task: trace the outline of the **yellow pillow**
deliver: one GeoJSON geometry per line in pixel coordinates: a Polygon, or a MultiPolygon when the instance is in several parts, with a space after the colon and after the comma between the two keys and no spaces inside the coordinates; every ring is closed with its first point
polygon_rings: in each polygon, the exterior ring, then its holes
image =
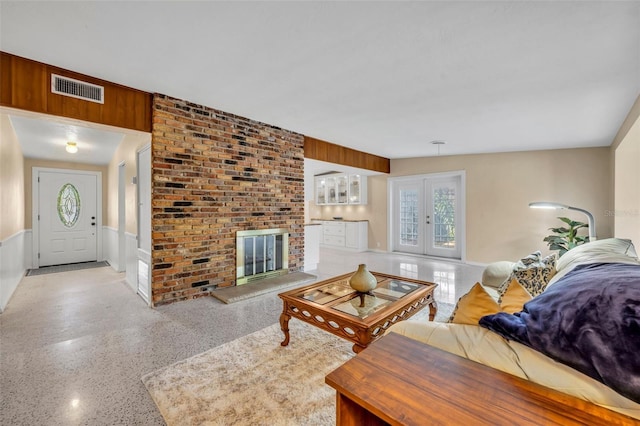
{"type": "Polygon", "coordinates": [[[450,323],[477,325],[481,317],[497,313],[501,311],[500,307],[496,301],[486,292],[480,283],[476,283],[467,294],[463,295],[458,301],[454,310],[449,320],[450,323]]]}
{"type": "Polygon", "coordinates": [[[523,305],[527,302],[532,299],[531,295],[515,278],[512,279],[504,293],[500,297],[499,301],[502,311],[511,314],[522,311],[523,305]]]}
{"type": "Polygon", "coordinates": [[[501,312],[505,312],[511,314],[521,311],[524,304],[533,298],[520,283],[516,279],[512,279],[505,291],[502,294],[500,298],[500,304],[491,297],[480,283],[476,283],[467,294],[463,295],[458,301],[454,310],[448,322],[459,324],[464,324],[477,325],[482,316],[495,314],[501,312]]]}

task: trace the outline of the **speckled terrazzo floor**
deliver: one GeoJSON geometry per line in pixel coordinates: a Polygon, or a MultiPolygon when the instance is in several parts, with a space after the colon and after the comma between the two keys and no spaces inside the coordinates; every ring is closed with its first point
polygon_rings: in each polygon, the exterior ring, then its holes
{"type": "MultiPolygon", "coordinates": [[[[150,309],[125,283],[123,274],[106,267],[89,270],[65,272],[24,278],[0,318],[0,425],[163,425],[164,421],[140,380],[142,376],[159,368],[192,356],[277,322],[282,305],[275,292],[227,306],[213,298],[204,298],[150,309]]],[[[482,268],[450,262],[440,262],[418,257],[367,253],[347,253],[322,250],[320,268],[310,272],[322,279],[354,270],[358,263],[367,263],[370,270],[440,282],[435,298],[443,302],[453,302],[481,277],[482,268]]]]}

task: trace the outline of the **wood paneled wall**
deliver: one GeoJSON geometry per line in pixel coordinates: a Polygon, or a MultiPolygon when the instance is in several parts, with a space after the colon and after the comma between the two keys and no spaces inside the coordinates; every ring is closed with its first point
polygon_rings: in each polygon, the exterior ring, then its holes
{"type": "Polygon", "coordinates": [[[45,64],[0,51],[0,105],[8,107],[65,117],[130,129],[151,132],[152,94],[45,64]],[[52,93],[51,88],[51,73],[104,87],[104,104],[97,103],[52,93]]]}
{"type": "Polygon", "coordinates": [[[311,137],[305,136],[304,141],[304,156],[306,158],[354,167],[385,173],[390,173],[390,160],[386,158],[345,147],[311,137]]]}

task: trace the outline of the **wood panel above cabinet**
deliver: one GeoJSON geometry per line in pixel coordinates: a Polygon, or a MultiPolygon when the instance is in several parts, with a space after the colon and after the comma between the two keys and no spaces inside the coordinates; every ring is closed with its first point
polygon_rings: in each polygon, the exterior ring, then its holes
{"type": "Polygon", "coordinates": [[[385,173],[390,173],[390,159],[363,152],[307,136],[305,136],[304,149],[304,154],[305,158],[369,170],[385,173]]]}
{"type": "Polygon", "coordinates": [[[39,113],[43,113],[124,128],[147,132],[151,132],[152,94],[35,61],[0,51],[0,105],[39,113]],[[54,93],[52,89],[52,74],[103,88],[103,102],[95,102],[54,93]]]}

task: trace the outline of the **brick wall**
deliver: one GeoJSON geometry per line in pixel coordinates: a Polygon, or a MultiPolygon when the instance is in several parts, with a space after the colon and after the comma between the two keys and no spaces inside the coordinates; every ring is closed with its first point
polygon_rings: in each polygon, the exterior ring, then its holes
{"type": "Polygon", "coordinates": [[[235,285],[236,260],[235,235],[238,230],[284,228],[289,230],[289,271],[299,271],[303,268],[304,216],[303,135],[234,115],[156,93],[153,100],[152,150],[153,178],[152,199],[152,302],[156,305],[208,295],[211,289],[235,285]]]}

